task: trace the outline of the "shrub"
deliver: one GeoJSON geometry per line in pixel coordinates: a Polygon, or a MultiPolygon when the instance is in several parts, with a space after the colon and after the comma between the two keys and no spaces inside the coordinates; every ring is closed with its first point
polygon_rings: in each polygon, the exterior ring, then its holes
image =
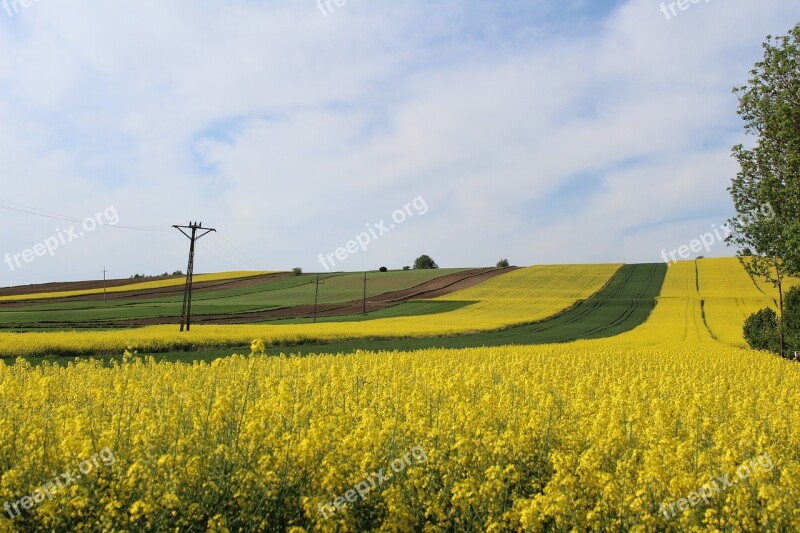
{"type": "Polygon", "coordinates": [[[791,288],[785,295],[784,300],[784,311],[785,343],[788,350],[788,355],[793,355],[793,352],[800,351],[800,286],[791,288]]]}
{"type": "Polygon", "coordinates": [[[776,312],[770,308],[765,308],[749,316],[745,322],[743,330],[743,336],[750,346],[755,349],[768,350],[778,354],[780,350],[780,342],[779,321],[776,312]]]}

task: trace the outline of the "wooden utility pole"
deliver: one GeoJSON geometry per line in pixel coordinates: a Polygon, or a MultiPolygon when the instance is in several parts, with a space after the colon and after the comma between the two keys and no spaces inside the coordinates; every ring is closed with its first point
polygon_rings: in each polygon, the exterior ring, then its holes
{"type": "Polygon", "coordinates": [[[363,315],[366,316],[366,301],[367,279],[367,272],[364,272],[363,287],[363,315]]]}
{"type": "Polygon", "coordinates": [[[190,332],[191,299],[195,245],[195,241],[211,232],[217,232],[212,228],[202,228],[202,222],[194,223],[190,222],[188,226],[172,225],[190,239],[190,247],[185,288],[184,292],[183,307],[181,317],[181,321],[180,332],[184,331],[184,325],[186,330],[190,332]],[[188,234],[185,230],[192,230],[188,234]],[[200,229],[201,233],[197,234],[200,229]]]}
{"type": "Polygon", "coordinates": [[[316,323],[317,319],[318,294],[320,281],[319,280],[320,275],[321,274],[317,273],[316,278],[315,296],[314,311],[314,315],[313,322],[316,323]]]}
{"type": "Polygon", "coordinates": [[[104,266],[102,271],[103,275],[103,300],[106,301],[106,273],[108,272],[105,266],[104,266]]]}

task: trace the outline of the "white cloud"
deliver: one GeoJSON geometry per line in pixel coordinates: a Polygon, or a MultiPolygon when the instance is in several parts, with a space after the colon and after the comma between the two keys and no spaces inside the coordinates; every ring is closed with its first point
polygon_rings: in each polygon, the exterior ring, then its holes
{"type": "MultiPolygon", "coordinates": [[[[719,221],[730,205],[725,188],[736,169],[727,153],[743,137],[730,88],[744,82],[767,33],[784,34],[800,15],[796,1],[701,3],[668,22],[651,0],[633,0],[601,13],[593,2],[548,3],[539,11],[500,12],[494,3],[464,5],[458,2],[348,3],[325,17],[312,2],[206,2],[63,4],[43,0],[11,17],[0,14],[0,71],[0,168],[4,168],[2,198],[80,217],[114,204],[124,225],[167,226],[196,219],[219,228],[221,235],[255,261],[245,261],[217,236],[208,239],[198,256],[198,270],[263,267],[318,269],[317,253],[331,251],[421,193],[431,207],[427,215],[407,222],[343,264],[345,270],[409,264],[419,253],[428,253],[444,266],[492,264],[502,256],[517,264],[581,261],[656,261],[660,249],[685,242],[719,221]],[[545,220],[531,209],[553,208],[545,220]]],[[[99,230],[51,258],[42,258],[3,278],[3,284],[93,277],[104,263],[117,275],[183,269],[186,242],[180,235],[99,230]]],[[[4,238],[0,253],[20,251],[52,233],[53,222],[0,210],[0,220],[16,232],[4,238]]]]}

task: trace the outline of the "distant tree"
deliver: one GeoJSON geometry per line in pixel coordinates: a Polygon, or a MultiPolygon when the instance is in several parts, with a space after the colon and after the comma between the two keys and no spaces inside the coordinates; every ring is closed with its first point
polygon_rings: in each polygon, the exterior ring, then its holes
{"type": "Polygon", "coordinates": [[[413,268],[416,269],[438,269],[439,267],[431,257],[423,254],[415,260],[413,268]]]}
{"type": "Polygon", "coordinates": [[[292,273],[296,276],[300,276],[301,275],[303,271],[301,267],[295,267],[292,269],[292,273]]]}
{"type": "Polygon", "coordinates": [[[499,268],[505,268],[509,266],[509,261],[506,259],[501,259],[497,264],[496,266],[499,268]]]}
{"type": "Polygon", "coordinates": [[[388,272],[388,271],[387,267],[383,266],[379,268],[379,272],[388,272]]]}
{"type": "Polygon", "coordinates": [[[743,336],[750,346],[755,349],[768,350],[776,353],[780,353],[780,332],[778,316],[772,308],[764,308],[748,317],[745,322],[743,330],[743,336]]]}
{"type": "Polygon", "coordinates": [[[407,271],[411,269],[411,267],[409,266],[404,266],[403,269],[403,271],[407,271]]]}
{"type": "Polygon", "coordinates": [[[183,274],[181,270],[178,270],[174,272],[171,274],[174,276],[182,276],[183,274]]]}

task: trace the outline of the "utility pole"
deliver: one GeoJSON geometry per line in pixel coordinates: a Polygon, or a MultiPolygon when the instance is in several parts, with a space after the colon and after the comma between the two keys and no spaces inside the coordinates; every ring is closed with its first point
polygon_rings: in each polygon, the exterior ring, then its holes
{"type": "Polygon", "coordinates": [[[106,273],[108,272],[105,266],[104,266],[102,271],[103,275],[103,300],[106,301],[106,273]]]}
{"type": "MultiPolygon", "coordinates": [[[[316,278],[315,296],[314,311],[314,315],[313,322],[316,323],[317,319],[317,314],[318,294],[320,282],[319,279],[320,275],[321,274],[317,273],[316,278]]],[[[324,284],[324,281],[321,283],[324,284]]]]}
{"type": "Polygon", "coordinates": [[[203,228],[202,223],[190,222],[188,226],[172,225],[191,240],[190,247],[185,288],[184,292],[183,307],[181,317],[181,323],[180,332],[184,331],[184,324],[186,331],[190,331],[191,301],[194,256],[195,250],[195,241],[211,232],[217,232],[212,228],[203,228]],[[188,233],[184,230],[191,230],[191,234],[188,233]],[[203,231],[198,235],[198,230],[203,231]]]}
{"type": "Polygon", "coordinates": [[[363,287],[363,315],[366,316],[366,296],[367,276],[367,272],[364,272],[363,287]]]}

